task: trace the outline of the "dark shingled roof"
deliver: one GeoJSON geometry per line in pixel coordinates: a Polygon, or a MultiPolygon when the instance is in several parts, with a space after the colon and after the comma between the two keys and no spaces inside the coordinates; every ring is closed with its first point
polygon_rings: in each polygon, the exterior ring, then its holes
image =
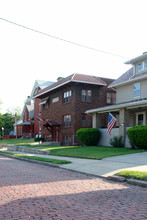
{"type": "Polygon", "coordinates": [[[116,86],[120,84],[127,83],[138,78],[146,76],[147,78],[147,72],[145,72],[133,75],[133,68],[130,69],[122,75],[117,79],[111,83],[108,87],[109,88],[115,87],[116,86]]]}

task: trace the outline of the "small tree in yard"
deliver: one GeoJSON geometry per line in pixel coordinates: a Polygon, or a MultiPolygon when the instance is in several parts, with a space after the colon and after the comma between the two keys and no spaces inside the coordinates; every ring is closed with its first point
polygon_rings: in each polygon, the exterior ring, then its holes
{"type": "Polygon", "coordinates": [[[79,139],[84,145],[89,146],[93,146],[97,145],[100,135],[100,131],[96,128],[82,128],[78,130],[77,130],[76,134],[79,139]]]}

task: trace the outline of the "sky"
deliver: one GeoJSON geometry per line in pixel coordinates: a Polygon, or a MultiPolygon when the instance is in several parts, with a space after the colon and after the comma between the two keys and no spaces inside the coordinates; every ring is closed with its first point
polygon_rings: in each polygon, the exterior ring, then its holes
{"type": "Polygon", "coordinates": [[[1,0],[0,3],[0,102],[3,102],[0,106],[0,112],[4,113],[9,109],[13,109],[17,107],[23,108],[24,102],[31,93],[35,80],[44,80],[56,82],[58,77],[66,77],[71,74],[75,73],[86,74],[96,76],[116,79],[132,66],[124,64],[125,61],[140,55],[147,50],[146,14],[147,2],[146,0],[70,0],[1,0]],[[4,19],[46,34],[44,35],[5,21],[4,19]],[[77,44],[83,45],[87,47],[78,46],[77,44]],[[69,41],[74,43],[68,43],[69,41]]]}

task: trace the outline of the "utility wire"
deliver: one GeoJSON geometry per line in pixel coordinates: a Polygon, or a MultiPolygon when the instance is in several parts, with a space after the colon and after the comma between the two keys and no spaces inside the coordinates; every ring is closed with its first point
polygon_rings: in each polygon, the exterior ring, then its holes
{"type": "Polygon", "coordinates": [[[103,53],[114,56],[125,59],[129,59],[129,58],[116,54],[108,52],[101,50],[91,47],[81,44],[71,41],[65,39],[49,34],[45,33],[35,29],[19,24],[3,18],[0,18],[1,20],[6,22],[9,23],[10,23],[19,27],[35,32],[49,37],[53,38],[57,40],[63,41],[67,43],[75,45],[81,47],[91,50],[98,52],[103,53]]]}

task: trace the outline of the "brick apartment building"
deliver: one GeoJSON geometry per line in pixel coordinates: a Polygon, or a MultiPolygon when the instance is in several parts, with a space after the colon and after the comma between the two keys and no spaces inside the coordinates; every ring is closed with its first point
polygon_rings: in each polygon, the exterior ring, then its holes
{"type": "MultiPolygon", "coordinates": [[[[44,121],[40,125],[40,132],[46,140],[55,141],[59,141],[63,145],[73,145],[77,143],[76,132],[79,129],[83,127],[92,127],[92,116],[85,114],[85,111],[91,109],[96,108],[110,104],[115,103],[115,91],[107,88],[107,85],[111,83],[114,79],[107,79],[101,78],[94,76],[79,74],[73,74],[65,78],[59,78],[58,81],[47,87],[38,91],[38,92],[34,97],[36,103],[40,102],[40,108],[39,117],[44,121]]],[[[102,122],[105,124],[105,121],[102,122]]]]}

